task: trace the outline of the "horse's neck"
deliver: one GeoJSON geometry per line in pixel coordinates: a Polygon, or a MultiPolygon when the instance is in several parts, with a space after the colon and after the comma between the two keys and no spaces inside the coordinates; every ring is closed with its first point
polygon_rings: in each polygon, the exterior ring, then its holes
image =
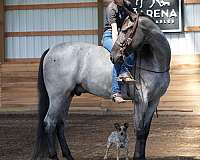
{"type": "Polygon", "coordinates": [[[162,46],[156,44],[161,44],[162,41],[165,40],[163,33],[159,31],[151,31],[147,34],[146,34],[147,36],[145,42],[147,44],[150,46],[152,51],[155,52],[159,52],[162,46]]]}

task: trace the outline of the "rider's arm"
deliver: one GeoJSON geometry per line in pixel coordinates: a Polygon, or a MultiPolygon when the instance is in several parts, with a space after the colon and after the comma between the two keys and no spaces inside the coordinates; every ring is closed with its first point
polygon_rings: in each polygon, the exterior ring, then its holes
{"type": "Polygon", "coordinates": [[[113,45],[117,39],[118,35],[117,22],[117,15],[116,13],[117,7],[115,4],[113,7],[112,2],[106,9],[107,19],[108,17],[108,22],[110,23],[112,31],[112,35],[113,45]]]}
{"type": "Polygon", "coordinates": [[[112,35],[113,45],[117,39],[118,36],[117,23],[113,23],[111,24],[112,30],[112,35]]]}

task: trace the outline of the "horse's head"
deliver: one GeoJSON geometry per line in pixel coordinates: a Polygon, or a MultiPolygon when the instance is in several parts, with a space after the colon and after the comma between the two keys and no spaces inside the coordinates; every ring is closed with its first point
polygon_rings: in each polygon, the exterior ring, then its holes
{"type": "MultiPolygon", "coordinates": [[[[126,49],[131,45],[133,36],[134,36],[137,26],[137,18],[134,23],[129,17],[127,17],[122,27],[121,32],[120,32],[116,41],[112,49],[110,58],[112,62],[112,63],[116,64],[117,63],[123,63],[125,54],[127,54],[126,49]]],[[[138,17],[134,17],[136,18],[138,17]]]]}
{"type": "Polygon", "coordinates": [[[122,32],[121,31],[114,45],[113,46],[110,57],[110,61],[111,59],[112,63],[116,64],[117,63],[123,63],[124,59],[124,52],[125,48],[123,47],[125,47],[123,43],[125,39],[125,34],[122,32]]]}

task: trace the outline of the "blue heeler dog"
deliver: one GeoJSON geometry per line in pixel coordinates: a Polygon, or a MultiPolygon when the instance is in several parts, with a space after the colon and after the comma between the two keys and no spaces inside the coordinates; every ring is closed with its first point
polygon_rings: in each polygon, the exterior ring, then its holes
{"type": "Polygon", "coordinates": [[[119,123],[115,123],[114,125],[116,129],[116,131],[112,132],[108,138],[107,144],[107,148],[106,153],[104,157],[104,159],[107,159],[108,157],[109,148],[110,148],[112,144],[116,145],[117,149],[117,160],[119,160],[119,149],[122,148],[126,150],[126,160],[128,160],[128,138],[127,133],[128,123],[124,123],[123,127],[122,125],[121,127],[119,123]]]}

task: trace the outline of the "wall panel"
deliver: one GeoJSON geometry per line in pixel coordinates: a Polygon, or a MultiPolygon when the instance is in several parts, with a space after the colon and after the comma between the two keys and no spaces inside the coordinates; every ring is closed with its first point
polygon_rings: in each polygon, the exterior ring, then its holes
{"type": "Polygon", "coordinates": [[[98,43],[98,39],[97,35],[80,35],[78,36],[43,36],[23,37],[10,37],[6,38],[6,54],[7,52],[6,58],[39,58],[46,49],[58,43],[63,42],[84,42],[96,44],[98,43]]]}
{"type": "Polygon", "coordinates": [[[22,5],[37,4],[45,4],[60,3],[72,3],[87,2],[97,2],[97,0],[5,0],[5,4],[8,5],[22,5]]]}
{"type": "Polygon", "coordinates": [[[6,24],[5,31],[8,32],[15,32],[36,31],[48,31],[73,29],[78,30],[92,29],[96,29],[98,28],[97,19],[97,8],[73,8],[71,9],[60,9],[38,10],[25,10],[11,11],[7,11],[5,16],[6,18],[6,24]]]}
{"type": "MultiPolygon", "coordinates": [[[[172,54],[175,55],[191,54],[191,55],[195,54],[200,53],[200,44],[199,46],[200,38],[200,32],[185,32],[181,33],[166,33],[166,35],[170,43],[171,48],[172,50],[172,54]]],[[[200,4],[189,4],[184,6],[184,15],[185,27],[190,26],[200,26],[200,4]]]]}
{"type": "MultiPolygon", "coordinates": [[[[5,32],[9,33],[16,32],[30,32],[53,31],[76,30],[98,30],[97,7],[86,7],[84,8],[74,8],[52,9],[45,9],[23,10],[7,10],[5,13],[6,22],[5,25],[5,32]]],[[[39,58],[44,50],[49,47],[60,42],[87,42],[91,43],[98,44],[97,34],[93,35],[81,35],[67,36],[69,35],[61,36],[30,36],[24,35],[20,37],[10,37],[14,35],[6,37],[6,58],[39,58]]],[[[38,4],[42,4],[64,3],[68,3],[91,2],[98,2],[95,0],[43,0],[42,2],[37,0],[7,0],[5,5],[19,5],[38,4]]]]}
{"type": "MultiPolygon", "coordinates": [[[[20,32],[43,31],[51,31],[74,30],[87,30],[89,29],[94,30],[98,30],[98,11],[97,7],[93,7],[89,8],[69,8],[61,9],[21,10],[12,10],[6,11],[5,15],[6,19],[5,30],[7,32],[20,32]]],[[[97,35],[85,36],[53,36],[20,37],[10,37],[6,38],[6,50],[7,58],[38,58],[40,55],[37,53],[42,53],[43,49],[50,46],[52,44],[65,41],[88,41],[93,43],[98,44],[97,35]],[[27,54],[26,52],[28,47],[30,50],[27,54]]],[[[170,43],[172,50],[172,55],[191,54],[195,54],[200,53],[200,32],[185,32],[181,33],[165,33],[170,43]]],[[[185,16],[184,14],[185,27],[192,26],[200,26],[200,4],[185,4],[184,9],[185,16]]],[[[66,3],[89,2],[97,2],[97,0],[43,0],[42,2],[38,0],[6,0],[6,5],[16,5],[39,4],[66,3]]]]}

